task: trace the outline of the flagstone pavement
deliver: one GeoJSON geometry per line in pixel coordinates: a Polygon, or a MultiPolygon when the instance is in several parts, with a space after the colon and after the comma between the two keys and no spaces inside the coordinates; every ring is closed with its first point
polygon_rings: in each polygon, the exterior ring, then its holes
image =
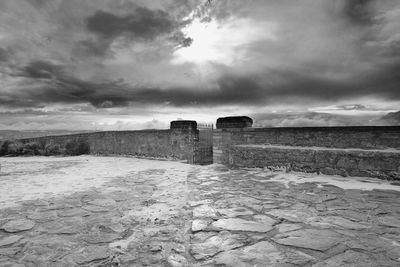
{"type": "MultiPolygon", "coordinates": [[[[195,166],[173,162],[125,158],[124,173],[109,174],[98,184],[94,183],[71,192],[48,194],[42,197],[20,201],[14,196],[12,205],[0,206],[0,266],[212,266],[375,266],[400,266],[400,191],[345,189],[328,184],[313,182],[284,184],[273,179],[278,173],[261,169],[246,169],[230,170],[221,165],[195,166]]],[[[80,168],[81,174],[85,173],[85,163],[100,167],[110,158],[86,156],[76,157],[67,165],[58,157],[51,168],[47,168],[48,176],[65,174],[71,166],[85,162],[80,168]]],[[[12,158],[2,163],[1,180],[11,183],[13,178],[22,184],[25,178],[28,183],[36,174],[19,174],[16,168],[7,170],[7,166],[13,163],[12,158]]],[[[35,163],[38,167],[43,159],[39,158],[35,163]]],[[[95,173],[91,179],[97,180],[95,173]]],[[[46,187],[45,183],[36,186],[46,187]]]]}

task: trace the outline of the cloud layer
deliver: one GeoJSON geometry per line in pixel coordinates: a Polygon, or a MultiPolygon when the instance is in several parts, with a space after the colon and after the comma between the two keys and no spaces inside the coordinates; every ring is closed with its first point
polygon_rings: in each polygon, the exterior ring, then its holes
{"type": "MultiPolygon", "coordinates": [[[[240,113],[255,114],[260,110],[267,113],[278,110],[283,114],[289,109],[305,116],[304,124],[330,124],[325,117],[306,113],[315,107],[356,103],[375,110],[392,111],[400,104],[400,4],[397,0],[341,0],[323,1],[305,0],[300,4],[289,0],[275,1],[256,0],[250,1],[228,0],[202,1],[164,0],[84,1],[68,0],[40,1],[36,0],[0,1],[0,107],[2,127],[15,127],[15,112],[31,110],[31,114],[20,114],[18,121],[26,124],[36,112],[45,112],[47,120],[41,121],[50,127],[60,128],[54,121],[60,118],[58,112],[73,114],[79,106],[91,106],[85,113],[89,122],[101,123],[111,118],[116,111],[131,115],[140,124],[153,119],[158,121],[175,116],[180,109],[190,119],[203,112],[205,117],[224,115],[230,110],[240,113]],[[154,110],[162,110],[162,116],[154,110]]],[[[340,120],[336,124],[356,124],[358,119],[340,120]]],[[[363,124],[380,123],[366,115],[363,124]]],[[[281,125],[275,118],[270,126],[281,125]]],[[[81,125],[78,118],[73,123],[81,125]]]]}

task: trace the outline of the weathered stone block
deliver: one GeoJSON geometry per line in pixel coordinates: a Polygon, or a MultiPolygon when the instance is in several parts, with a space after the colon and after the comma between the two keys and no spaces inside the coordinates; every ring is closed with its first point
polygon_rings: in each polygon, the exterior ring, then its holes
{"type": "Polygon", "coordinates": [[[227,153],[229,154],[229,165],[233,167],[284,167],[291,166],[292,170],[306,172],[319,172],[323,174],[347,176],[360,176],[375,177],[395,180],[400,179],[400,151],[395,151],[377,150],[373,151],[367,150],[357,150],[303,147],[294,147],[270,145],[238,145],[231,146],[227,153]]]}
{"type": "Polygon", "coordinates": [[[251,127],[253,123],[253,121],[250,117],[244,116],[233,116],[231,117],[222,117],[217,119],[217,121],[216,125],[217,129],[232,128],[244,128],[251,127]]]}
{"type": "Polygon", "coordinates": [[[196,130],[197,128],[197,123],[196,121],[188,120],[179,120],[175,121],[171,121],[170,125],[170,129],[181,129],[196,130]]]}

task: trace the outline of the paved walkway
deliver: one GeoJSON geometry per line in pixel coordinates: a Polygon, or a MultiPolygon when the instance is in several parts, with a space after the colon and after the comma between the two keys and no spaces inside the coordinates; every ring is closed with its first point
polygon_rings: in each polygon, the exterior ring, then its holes
{"type": "MultiPolygon", "coordinates": [[[[0,208],[0,266],[344,266],[400,266],[400,191],[343,189],[329,184],[322,184],[313,179],[305,183],[283,183],[276,178],[287,174],[257,170],[229,170],[222,166],[214,165],[203,167],[173,162],[142,160],[130,158],[84,157],[67,158],[34,158],[2,159],[2,172],[0,176],[0,200],[4,208],[0,208]],[[54,184],[50,187],[55,193],[46,191],[46,181],[56,176],[59,184],[71,174],[81,177],[61,188],[54,184]],[[6,192],[2,183],[13,184],[13,178],[20,184],[25,182],[30,191],[25,191],[9,186],[6,192]],[[16,194],[24,194],[25,200],[18,203],[16,194]],[[42,189],[35,192],[35,185],[42,189]],[[31,171],[33,165],[37,172],[31,171]]],[[[300,177],[302,181],[307,180],[308,174],[300,177]]],[[[383,188],[390,188],[387,183],[383,188]]]]}

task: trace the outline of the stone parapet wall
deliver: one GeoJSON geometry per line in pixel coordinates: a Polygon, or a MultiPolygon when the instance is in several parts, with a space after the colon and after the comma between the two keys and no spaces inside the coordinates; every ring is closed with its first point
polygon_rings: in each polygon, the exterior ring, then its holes
{"type": "Polygon", "coordinates": [[[257,128],[243,129],[243,131],[236,131],[232,133],[232,138],[235,143],[260,144],[274,144],[296,146],[315,146],[322,147],[345,148],[379,149],[392,148],[400,149],[400,126],[365,126],[361,127],[299,127],[277,128],[257,128]]]}
{"type": "Polygon", "coordinates": [[[57,145],[64,147],[69,141],[79,141],[86,142],[90,148],[90,154],[107,155],[117,154],[122,155],[131,155],[140,157],[155,158],[164,158],[172,160],[182,160],[192,164],[194,152],[193,150],[196,140],[197,130],[189,129],[153,130],[129,131],[111,131],[87,133],[80,134],[39,137],[22,139],[18,140],[24,143],[35,142],[39,143],[44,146],[49,145],[57,145]]]}
{"type": "Polygon", "coordinates": [[[362,127],[301,127],[279,128],[255,128],[233,129],[218,129],[214,131],[214,162],[226,164],[228,159],[228,151],[230,146],[240,144],[268,144],[290,146],[302,146],[307,147],[312,146],[334,148],[349,148],[372,149],[384,149],[389,148],[400,149],[400,126],[364,126],[362,127]]]}
{"type": "Polygon", "coordinates": [[[385,179],[400,180],[400,150],[389,149],[385,150],[342,149],[338,149],[315,147],[297,147],[266,145],[234,145],[229,148],[228,165],[231,167],[284,167],[290,170],[306,172],[316,172],[329,175],[356,176],[376,177],[385,179]]]}

